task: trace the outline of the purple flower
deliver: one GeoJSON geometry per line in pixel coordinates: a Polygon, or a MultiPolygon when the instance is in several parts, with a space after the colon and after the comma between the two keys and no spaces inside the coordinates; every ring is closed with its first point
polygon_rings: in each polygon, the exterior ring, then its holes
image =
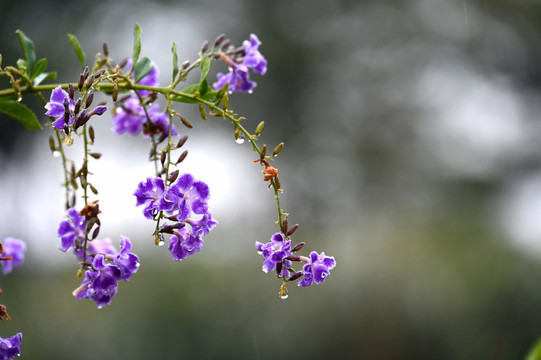
{"type": "Polygon", "coordinates": [[[12,360],[16,356],[20,355],[21,351],[20,347],[22,340],[22,333],[19,333],[14,336],[6,339],[0,338],[0,360],[12,360]]]}
{"type": "Polygon", "coordinates": [[[202,233],[203,235],[207,235],[218,223],[216,220],[212,219],[211,213],[207,211],[199,220],[188,219],[184,221],[192,226],[192,233],[202,233]]]}
{"type": "Polygon", "coordinates": [[[336,262],[334,257],[325,256],[325,253],[323,251],[319,256],[316,251],[311,251],[310,258],[308,263],[304,265],[302,271],[303,275],[303,279],[299,281],[298,286],[304,287],[309,286],[313,283],[320,284],[324,282],[326,278],[330,273],[330,270],[336,266],[336,262]]]}
{"type": "Polygon", "coordinates": [[[175,234],[171,236],[170,240],[169,249],[171,253],[174,260],[179,261],[186,258],[188,256],[200,251],[203,245],[203,241],[199,233],[188,232],[185,227],[178,230],[175,234]]]}
{"type": "Polygon", "coordinates": [[[85,218],[79,214],[75,208],[70,208],[67,212],[69,219],[61,222],[58,229],[57,233],[60,238],[61,236],[61,245],[60,249],[65,252],[72,246],[74,245],[75,241],[82,242],[85,238],[85,218]]]}
{"type": "Polygon", "coordinates": [[[250,80],[249,77],[248,69],[245,65],[239,64],[240,65],[232,64],[230,72],[226,74],[220,73],[217,74],[218,81],[213,84],[213,87],[217,90],[222,88],[225,84],[229,84],[228,90],[230,93],[235,92],[248,92],[252,90],[258,84],[250,80]]]}
{"type": "Polygon", "coordinates": [[[145,205],[143,213],[146,218],[152,220],[154,216],[158,214],[161,211],[171,211],[175,204],[172,202],[164,198],[165,190],[165,185],[163,179],[159,178],[152,178],[148,177],[146,181],[140,182],[134,194],[136,197],[136,206],[145,205]]]}
{"type": "Polygon", "coordinates": [[[131,253],[132,246],[130,240],[126,236],[121,236],[120,239],[121,243],[120,252],[115,256],[114,261],[115,266],[119,269],[120,273],[120,279],[127,281],[138,269],[140,264],[138,258],[135,254],[131,253]]]}
{"type": "Polygon", "coordinates": [[[66,109],[66,106],[68,109],[69,117],[67,125],[72,125],[74,120],[74,113],[75,105],[73,101],[69,96],[67,92],[62,89],[61,86],[59,86],[53,90],[51,94],[50,101],[45,105],[45,109],[47,109],[46,115],[56,118],[52,125],[56,128],[62,130],[64,127],[65,122],[64,118],[66,109]]]}
{"type": "Polygon", "coordinates": [[[229,59],[226,55],[222,54],[222,59],[228,64],[230,72],[226,74],[220,73],[217,74],[217,81],[213,85],[214,89],[218,90],[228,83],[229,85],[228,90],[230,93],[235,92],[250,92],[257,84],[249,79],[249,68],[252,68],[254,72],[264,75],[267,70],[267,62],[266,60],[259,51],[258,48],[261,43],[255,34],[251,34],[250,39],[243,42],[244,54],[241,58],[229,59]]]}
{"type": "MultiPolygon", "coordinates": [[[[291,250],[291,240],[286,240],[284,234],[280,233],[275,233],[271,238],[270,242],[264,244],[256,241],[256,248],[261,254],[264,258],[262,269],[266,274],[276,269],[277,264],[282,262],[286,257],[292,255],[291,250]]],[[[284,275],[288,276],[289,271],[284,275]]]]}
{"type": "Polygon", "coordinates": [[[143,120],[145,116],[144,109],[139,104],[139,100],[135,95],[122,104],[122,107],[118,108],[112,119],[114,132],[119,135],[123,134],[127,132],[132,135],[136,135],[141,132],[143,120]]]}
{"type": "MultiPolygon", "coordinates": [[[[146,137],[158,133],[169,134],[169,118],[166,111],[160,112],[158,104],[155,104],[149,109],[147,111],[150,122],[148,120],[144,109],[140,104],[139,99],[134,95],[124,102],[121,107],[116,110],[116,112],[112,118],[113,126],[112,130],[119,135],[126,133],[126,132],[132,135],[137,135],[143,130],[146,137]]],[[[172,135],[179,135],[174,125],[172,127],[172,135]]]]}
{"type": "MultiPolygon", "coordinates": [[[[87,261],[92,261],[94,255],[98,254],[111,255],[113,256],[117,254],[117,251],[113,245],[111,239],[108,238],[104,239],[95,239],[91,241],[87,244],[87,261]]],[[[81,246],[74,249],[75,254],[79,260],[83,261],[84,257],[84,249],[81,243],[81,246]]]]}
{"type": "Polygon", "coordinates": [[[92,268],[87,270],[83,282],[73,293],[77,300],[88,299],[95,301],[99,309],[109,304],[117,292],[118,284],[119,280],[128,281],[131,276],[138,270],[140,264],[137,256],[131,252],[132,246],[129,238],[122,236],[120,238],[121,245],[119,253],[112,245],[110,240],[94,240],[88,245],[87,254],[87,258],[92,259],[92,268]]]}
{"type": "Polygon", "coordinates": [[[178,211],[177,217],[179,221],[187,219],[191,212],[198,214],[205,214],[208,210],[208,206],[207,202],[210,196],[208,185],[201,181],[196,181],[191,174],[184,174],[178,178],[174,185],[169,189],[166,196],[168,200],[175,204],[172,210],[174,211],[178,211]]]}
{"type": "Polygon", "coordinates": [[[11,272],[13,268],[19,266],[24,260],[24,253],[26,250],[26,245],[24,241],[15,238],[7,237],[2,243],[4,251],[0,255],[0,257],[11,257],[13,260],[2,260],[2,266],[3,274],[5,275],[11,272]]]}
{"type": "Polygon", "coordinates": [[[258,48],[261,43],[258,38],[255,34],[250,34],[250,40],[245,40],[243,43],[245,54],[243,62],[244,65],[251,68],[256,72],[262,75],[266,74],[267,66],[267,62],[266,60],[259,51],[258,48]]]}
{"type": "Polygon", "coordinates": [[[112,299],[116,294],[118,286],[118,281],[120,277],[120,271],[116,266],[105,263],[105,258],[103,254],[97,254],[94,259],[93,264],[93,269],[85,271],[85,278],[80,287],[73,291],[73,294],[77,300],[88,299],[95,301],[98,307],[100,308],[111,303],[112,299]]]}

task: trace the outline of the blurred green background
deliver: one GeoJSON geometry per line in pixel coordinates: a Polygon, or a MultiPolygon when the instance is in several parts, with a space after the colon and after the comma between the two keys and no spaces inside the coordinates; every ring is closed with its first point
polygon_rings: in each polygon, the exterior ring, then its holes
{"type": "MultiPolygon", "coordinates": [[[[169,82],[171,70],[170,47],[175,40],[182,60],[193,60],[202,42],[224,32],[237,46],[252,33],[258,34],[270,68],[265,76],[253,76],[258,85],[254,93],[233,95],[229,106],[247,118],[245,125],[253,130],[260,121],[267,123],[261,140],[271,148],[281,140],[287,144],[275,163],[285,190],[282,200],[291,222],[300,224],[293,241],[308,243],[303,251],[325,251],[339,262],[325,284],[304,289],[291,286],[288,300],[278,298],[279,280],[261,271],[262,258],[255,253],[254,241],[266,242],[275,230],[275,206],[248,145],[235,144],[231,125],[219,119],[198,120],[197,109],[178,107],[196,126],[188,131],[190,156],[181,170],[192,172],[210,184],[212,193],[211,212],[221,223],[207,238],[202,253],[176,264],[166,249],[153,246],[153,224],[143,218],[131,194],[139,181],[152,173],[152,165],[146,162],[147,144],[143,139],[111,134],[110,114],[94,120],[97,131],[95,150],[105,154],[93,167],[104,221],[101,234],[117,241],[120,233],[130,237],[143,264],[129,283],[122,283],[111,305],[98,311],[93,301],[76,302],[70,292],[78,286],[76,258],[58,250],[57,225],[62,218],[61,164],[48,152],[48,129],[28,134],[20,124],[0,118],[0,237],[13,236],[28,241],[26,264],[1,279],[0,303],[6,304],[14,322],[1,324],[0,337],[23,332],[23,359],[324,359],[522,359],[541,333],[541,46],[541,1],[520,0],[302,1],[60,1],[0,0],[0,50],[6,66],[22,55],[14,31],[20,27],[35,43],[38,57],[46,57],[61,81],[77,81],[80,69],[65,34],[76,34],[90,60],[107,40],[111,56],[118,61],[131,54],[134,23],[143,26],[143,56],[149,56],[160,67],[162,84],[169,82]]],[[[46,121],[40,103],[31,98],[27,102],[46,121]]],[[[214,63],[211,75],[224,70],[223,64],[214,63]]]]}

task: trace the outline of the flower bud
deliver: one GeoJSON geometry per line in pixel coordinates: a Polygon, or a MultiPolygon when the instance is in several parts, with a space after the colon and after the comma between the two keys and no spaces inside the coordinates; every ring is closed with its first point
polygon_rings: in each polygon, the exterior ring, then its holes
{"type": "Polygon", "coordinates": [[[193,126],[185,117],[179,114],[178,115],[179,117],[182,123],[182,124],[188,128],[192,128],[193,126]]]}
{"type": "Polygon", "coordinates": [[[68,92],[69,96],[73,101],[74,95],[74,88],[72,84],[70,82],[68,86],[68,92]]]}
{"type": "Polygon", "coordinates": [[[294,281],[298,279],[302,276],[303,276],[303,272],[301,271],[297,271],[299,272],[295,272],[288,280],[289,281],[294,281]]]}
{"type": "Polygon", "coordinates": [[[103,45],[103,51],[105,56],[108,56],[109,54],[108,50],[108,46],[107,42],[104,42],[103,45]]]}
{"type": "Polygon", "coordinates": [[[88,130],[90,139],[91,141],[91,143],[93,143],[95,139],[95,134],[94,130],[92,126],[90,126],[88,130]]]}
{"type": "Polygon", "coordinates": [[[162,165],[163,167],[166,159],[167,153],[168,152],[163,151],[161,154],[160,159],[160,161],[162,165]]]}
{"type": "Polygon", "coordinates": [[[287,218],[286,216],[282,222],[281,226],[281,230],[284,235],[286,233],[288,228],[288,223],[287,218]]]}
{"type": "Polygon", "coordinates": [[[201,52],[203,53],[207,51],[208,49],[209,44],[208,40],[205,40],[202,44],[201,48],[201,52]]]}
{"type": "Polygon", "coordinates": [[[78,82],[78,90],[81,91],[83,87],[84,81],[85,79],[83,74],[81,74],[78,82]]]}
{"type": "Polygon", "coordinates": [[[201,117],[203,120],[207,120],[207,117],[206,112],[202,104],[200,102],[199,105],[199,110],[201,117]]]}
{"type": "Polygon", "coordinates": [[[293,226],[288,229],[285,235],[288,237],[290,236],[298,229],[299,225],[300,224],[294,224],[293,226]]]}
{"type": "Polygon", "coordinates": [[[228,39],[227,39],[222,43],[221,48],[222,49],[223,49],[227,48],[230,44],[230,40],[228,39]]]}
{"type": "Polygon", "coordinates": [[[283,266],[282,262],[278,262],[276,265],[276,272],[279,276],[283,268],[283,266]]]}
{"type": "Polygon", "coordinates": [[[188,136],[183,136],[180,140],[179,138],[178,144],[177,142],[176,148],[179,148],[183,146],[186,142],[188,138],[188,136]]]}
{"type": "Polygon", "coordinates": [[[261,134],[262,131],[264,127],[264,121],[261,121],[258,125],[255,130],[255,134],[256,136],[261,134]]]}
{"type": "Polygon", "coordinates": [[[294,247],[291,251],[292,252],[296,252],[302,249],[305,244],[306,243],[302,242],[300,243],[295,246],[294,247]]]}
{"type": "MultiPolygon", "coordinates": [[[[49,144],[51,152],[57,151],[56,150],[56,146],[54,138],[53,139],[52,134],[49,138],[49,144]]],[[[0,253],[2,252],[4,251],[0,251],[0,253]]]]}
{"type": "Polygon", "coordinates": [[[88,108],[90,107],[93,101],[94,97],[94,93],[90,93],[87,98],[86,101],[85,105],[87,105],[84,107],[88,108]]]}
{"type": "Polygon", "coordinates": [[[181,66],[182,70],[185,70],[190,65],[190,61],[188,60],[187,60],[183,62],[181,66]]]}
{"type": "Polygon", "coordinates": [[[266,152],[267,149],[265,144],[264,144],[260,152],[260,158],[263,159],[265,158],[266,152]]]}
{"type": "Polygon", "coordinates": [[[278,154],[282,149],[284,145],[284,144],[282,141],[281,143],[277,145],[273,152],[272,156],[274,156],[278,155],[278,154]]]}
{"type": "Polygon", "coordinates": [[[172,173],[169,176],[169,183],[173,183],[178,177],[179,175],[179,171],[178,169],[176,170],[172,173]]]}
{"type": "Polygon", "coordinates": [[[223,41],[225,38],[225,34],[223,33],[219,35],[215,40],[214,44],[214,48],[218,47],[223,41]]]}
{"type": "Polygon", "coordinates": [[[174,164],[176,165],[183,161],[187,156],[188,154],[188,150],[185,150],[179,157],[177,160],[178,161],[174,164]]]}

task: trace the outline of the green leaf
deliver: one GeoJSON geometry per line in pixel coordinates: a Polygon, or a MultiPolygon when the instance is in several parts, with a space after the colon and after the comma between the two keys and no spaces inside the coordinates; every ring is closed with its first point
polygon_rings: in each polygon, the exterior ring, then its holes
{"type": "Polygon", "coordinates": [[[525,359],[526,360],[541,360],[541,339],[539,339],[531,349],[525,359]]]}
{"type": "MultiPolygon", "coordinates": [[[[20,29],[15,31],[19,39],[23,52],[26,61],[28,72],[33,68],[36,58],[34,44],[20,29]]],[[[32,74],[28,73],[26,74],[29,76],[32,74]]]]}
{"type": "Polygon", "coordinates": [[[47,59],[45,58],[43,58],[36,62],[36,63],[34,66],[32,73],[32,79],[35,79],[36,77],[37,76],[44,72],[47,67],[47,59]]]}
{"type": "Polygon", "coordinates": [[[134,33],[134,44],[132,58],[133,64],[136,64],[139,58],[140,53],[141,49],[141,43],[142,29],[138,23],[135,24],[134,33]]]}
{"type": "Polygon", "coordinates": [[[86,57],[84,51],[83,51],[79,42],[76,36],[72,34],[68,34],[69,41],[71,45],[74,50],[77,57],[83,70],[85,67],[85,62],[86,57]]]}
{"type": "Polygon", "coordinates": [[[42,83],[43,81],[48,80],[55,80],[57,76],[57,73],[55,72],[44,72],[35,77],[35,78],[33,81],[33,85],[36,86],[42,83]]]}
{"type": "MultiPolygon", "coordinates": [[[[199,92],[200,97],[205,100],[211,100],[216,97],[217,92],[207,85],[203,88],[205,88],[206,92],[199,92]]],[[[188,95],[193,95],[199,91],[200,84],[193,84],[181,90],[180,91],[188,95]]],[[[192,99],[181,96],[174,96],[172,99],[177,102],[188,103],[197,103],[197,101],[192,99]]],[[[205,82],[206,84],[206,79],[205,82]]]]}
{"type": "Polygon", "coordinates": [[[16,101],[11,100],[7,101],[0,101],[0,112],[11,117],[15,119],[25,126],[29,130],[36,130],[42,128],[34,113],[25,105],[16,101]]]}
{"type": "Polygon", "coordinates": [[[177,50],[177,46],[175,42],[174,41],[171,50],[173,57],[173,65],[172,80],[174,83],[176,76],[177,76],[179,72],[178,59],[177,50]]]}
{"type": "Polygon", "coordinates": [[[150,73],[154,67],[155,66],[151,60],[147,57],[145,57],[137,61],[137,62],[134,67],[134,77],[135,83],[137,83],[144,77],[150,73]]]}
{"type": "Polygon", "coordinates": [[[202,62],[201,65],[200,89],[201,94],[203,89],[202,89],[205,85],[208,86],[208,84],[206,84],[206,79],[210,70],[211,64],[211,60],[207,57],[205,57],[202,62]]]}

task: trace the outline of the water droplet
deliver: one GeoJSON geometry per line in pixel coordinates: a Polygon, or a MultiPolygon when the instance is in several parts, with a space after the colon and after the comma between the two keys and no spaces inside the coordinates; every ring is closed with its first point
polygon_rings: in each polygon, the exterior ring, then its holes
{"type": "Polygon", "coordinates": [[[159,233],[155,238],[155,245],[158,246],[163,246],[165,244],[164,237],[162,233],[159,233]]]}
{"type": "Polygon", "coordinates": [[[60,157],[61,153],[60,152],[55,150],[52,154],[53,154],[53,157],[60,157]]]}
{"type": "Polygon", "coordinates": [[[286,294],[279,297],[282,299],[287,299],[288,298],[288,294],[286,294]]]}
{"type": "Polygon", "coordinates": [[[245,141],[245,139],[243,135],[240,135],[236,140],[235,138],[235,142],[238,144],[243,144],[245,141]]]}
{"type": "Polygon", "coordinates": [[[253,90],[249,89],[251,90],[248,90],[248,93],[251,94],[253,93],[253,90]]]}

